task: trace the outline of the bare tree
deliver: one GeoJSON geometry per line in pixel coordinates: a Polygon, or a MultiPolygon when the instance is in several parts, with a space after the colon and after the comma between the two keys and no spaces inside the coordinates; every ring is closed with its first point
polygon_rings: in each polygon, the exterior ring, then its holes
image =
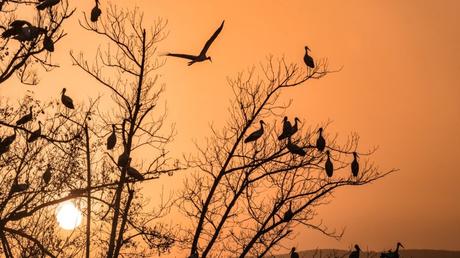
{"type": "Polygon", "coordinates": [[[48,71],[58,66],[51,59],[51,54],[54,50],[56,44],[66,35],[62,27],[64,21],[70,18],[74,11],[69,7],[68,0],[63,0],[57,5],[40,11],[36,7],[37,1],[21,0],[2,0],[0,3],[0,20],[2,32],[2,36],[0,39],[0,84],[12,77],[15,73],[22,83],[34,85],[38,83],[38,77],[35,68],[37,65],[48,71]],[[25,14],[35,13],[32,17],[25,14]]]}
{"type": "MultiPolygon", "coordinates": [[[[212,127],[212,134],[204,147],[197,146],[199,151],[197,157],[189,159],[189,163],[196,171],[186,182],[184,190],[181,194],[179,207],[190,220],[191,226],[184,233],[184,241],[190,249],[190,257],[236,256],[240,257],[251,256],[263,257],[280,247],[283,240],[292,235],[294,225],[301,224],[330,236],[339,238],[342,233],[331,230],[315,219],[318,206],[328,203],[336,189],[347,186],[357,186],[370,183],[394,171],[379,172],[377,168],[366,161],[361,160],[361,171],[357,177],[352,177],[348,167],[351,162],[352,152],[357,150],[359,137],[355,135],[350,136],[345,143],[339,144],[336,137],[326,137],[326,150],[330,151],[335,170],[333,177],[328,177],[324,171],[326,152],[319,151],[316,145],[317,127],[301,126],[298,131],[287,140],[278,140],[281,129],[276,128],[276,121],[281,121],[281,115],[290,105],[280,103],[279,98],[282,92],[288,89],[302,87],[310,80],[321,78],[330,72],[325,61],[321,61],[314,69],[302,69],[296,64],[289,64],[283,59],[276,61],[269,57],[267,64],[260,67],[260,73],[254,68],[248,72],[239,74],[235,79],[229,80],[234,96],[229,109],[229,118],[227,124],[220,131],[212,127]],[[264,120],[267,125],[261,137],[255,141],[245,143],[245,138],[260,120],[264,120]]],[[[362,158],[373,152],[359,152],[362,158]]]]}
{"type": "Polygon", "coordinates": [[[117,257],[121,255],[136,255],[140,257],[148,257],[154,252],[163,252],[170,249],[175,240],[170,229],[154,220],[167,214],[171,205],[168,200],[164,200],[157,209],[148,211],[144,208],[145,201],[139,191],[141,182],[157,179],[163,174],[170,175],[179,168],[168,156],[166,146],[172,139],[174,129],[162,130],[166,113],[159,110],[160,96],[165,86],[159,83],[157,71],[164,63],[156,57],[156,44],[164,38],[165,20],[157,19],[152,28],[146,30],[143,24],[143,14],[137,9],[131,10],[120,10],[111,4],[97,23],[91,22],[87,17],[80,23],[83,28],[108,40],[107,49],[98,48],[94,64],[90,65],[81,54],[71,53],[73,63],[84,71],[111,93],[114,107],[106,110],[99,109],[96,125],[92,129],[97,137],[102,137],[112,132],[112,124],[118,143],[114,150],[102,153],[104,159],[94,168],[102,177],[113,179],[114,187],[108,187],[97,196],[92,195],[91,199],[108,209],[105,213],[94,214],[100,237],[96,242],[100,251],[106,253],[105,257],[117,257]],[[149,160],[139,155],[146,150],[149,154],[149,160]]]}

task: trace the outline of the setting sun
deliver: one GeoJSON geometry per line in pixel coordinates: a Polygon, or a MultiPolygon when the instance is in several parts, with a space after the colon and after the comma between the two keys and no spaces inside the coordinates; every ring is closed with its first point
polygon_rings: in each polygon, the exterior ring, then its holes
{"type": "Polygon", "coordinates": [[[81,212],[72,202],[68,201],[61,204],[57,207],[56,212],[56,217],[60,227],[66,230],[72,230],[79,226],[81,222],[82,218],[81,212]]]}

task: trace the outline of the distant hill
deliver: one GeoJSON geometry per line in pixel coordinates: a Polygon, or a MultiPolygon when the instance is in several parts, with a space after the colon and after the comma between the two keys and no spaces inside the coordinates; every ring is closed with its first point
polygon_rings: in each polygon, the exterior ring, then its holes
{"type": "MultiPolygon", "coordinates": [[[[408,249],[404,250],[400,250],[400,257],[403,258],[460,258],[460,251],[429,250],[415,249],[408,249]]],[[[300,258],[348,258],[350,251],[341,250],[333,249],[318,249],[320,250],[315,250],[299,251],[300,258]]],[[[380,258],[380,252],[362,252],[360,256],[362,258],[380,258]]],[[[289,258],[289,254],[275,256],[275,258],[289,258]]]]}

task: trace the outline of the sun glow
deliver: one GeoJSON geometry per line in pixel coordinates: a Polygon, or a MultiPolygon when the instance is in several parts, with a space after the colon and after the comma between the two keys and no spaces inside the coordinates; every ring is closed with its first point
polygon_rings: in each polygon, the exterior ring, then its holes
{"type": "Polygon", "coordinates": [[[56,211],[56,217],[60,227],[66,230],[72,230],[79,226],[82,220],[82,216],[81,211],[70,201],[69,201],[61,203],[57,208],[56,211]]]}

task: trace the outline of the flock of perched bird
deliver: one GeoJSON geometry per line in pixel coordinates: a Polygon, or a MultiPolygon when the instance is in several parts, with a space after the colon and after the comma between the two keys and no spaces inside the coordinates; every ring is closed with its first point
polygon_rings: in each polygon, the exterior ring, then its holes
{"type": "MultiPolygon", "coordinates": [[[[385,252],[381,253],[380,258],[398,258],[400,257],[399,252],[399,247],[405,247],[399,242],[398,241],[395,251],[390,250],[387,252],[385,252]]],[[[361,249],[360,249],[359,245],[356,244],[354,247],[356,249],[349,254],[349,258],[359,258],[360,256],[361,249]]],[[[298,253],[297,254],[296,249],[297,248],[293,247],[290,252],[290,258],[298,258],[300,257],[298,253]]]]}

